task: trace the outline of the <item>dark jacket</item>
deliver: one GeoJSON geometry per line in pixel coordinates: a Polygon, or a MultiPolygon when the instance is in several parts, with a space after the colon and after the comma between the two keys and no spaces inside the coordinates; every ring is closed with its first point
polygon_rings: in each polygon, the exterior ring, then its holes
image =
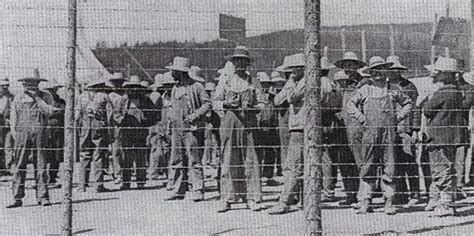
{"type": "Polygon", "coordinates": [[[456,85],[445,85],[434,93],[433,97],[423,105],[424,114],[428,120],[427,127],[428,145],[434,145],[438,146],[445,145],[459,144],[464,141],[462,135],[462,124],[459,119],[461,106],[462,106],[462,93],[456,85]]]}

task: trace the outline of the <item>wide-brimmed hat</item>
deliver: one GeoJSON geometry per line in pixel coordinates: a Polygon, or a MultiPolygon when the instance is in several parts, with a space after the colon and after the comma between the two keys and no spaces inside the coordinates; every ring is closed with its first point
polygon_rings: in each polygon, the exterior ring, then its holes
{"type": "Polygon", "coordinates": [[[391,63],[389,62],[393,63],[393,64],[390,69],[393,70],[408,70],[408,68],[402,65],[398,56],[389,56],[388,58],[387,56],[386,62],[391,63]]]}
{"type": "Polygon", "coordinates": [[[371,75],[367,73],[364,72],[368,70],[368,67],[366,66],[362,68],[357,70],[357,72],[360,76],[364,78],[368,78],[372,76],[371,75]]]}
{"type": "Polygon", "coordinates": [[[126,81],[128,80],[124,77],[123,73],[119,72],[114,72],[116,73],[113,73],[111,77],[110,76],[109,81],[126,81]]]}
{"type": "Polygon", "coordinates": [[[171,65],[166,67],[167,69],[172,70],[184,72],[189,72],[190,68],[190,61],[188,58],[182,57],[175,57],[172,64],[171,65]]]}
{"type": "Polygon", "coordinates": [[[171,75],[172,74],[168,72],[168,73],[163,74],[159,74],[156,76],[155,77],[155,83],[150,87],[154,87],[157,88],[162,87],[165,85],[170,85],[175,84],[177,83],[171,75]]]}
{"type": "Polygon", "coordinates": [[[258,79],[260,83],[269,83],[273,82],[269,76],[266,72],[258,72],[257,75],[257,79],[258,79]]]}
{"type": "Polygon", "coordinates": [[[271,74],[271,80],[276,83],[277,82],[286,82],[286,80],[282,77],[280,72],[276,71],[273,71],[271,74]]]}
{"type": "Polygon", "coordinates": [[[245,58],[250,60],[251,62],[252,60],[252,58],[250,56],[250,52],[247,47],[243,46],[238,46],[234,49],[234,53],[231,55],[227,56],[228,59],[232,60],[236,58],[245,58]]]}
{"type": "Polygon", "coordinates": [[[367,69],[368,71],[373,70],[388,70],[395,64],[392,62],[386,62],[382,57],[378,56],[373,56],[375,57],[370,58],[368,67],[367,69]]]}
{"type": "Polygon", "coordinates": [[[431,72],[454,72],[452,73],[460,72],[459,67],[458,69],[458,64],[456,59],[444,57],[439,57],[435,63],[434,65],[429,65],[423,66],[431,72]]]}
{"type": "Polygon", "coordinates": [[[356,53],[352,52],[346,52],[344,55],[343,59],[339,60],[335,62],[335,66],[341,69],[357,70],[358,69],[362,68],[367,65],[366,63],[360,60],[359,59],[356,53]]]}
{"type": "Polygon", "coordinates": [[[216,87],[215,83],[211,82],[207,82],[205,85],[205,90],[207,91],[211,91],[209,92],[214,91],[215,91],[216,87]]]}
{"type": "Polygon", "coordinates": [[[112,88],[108,85],[107,81],[103,80],[95,80],[91,82],[86,84],[85,87],[87,89],[94,89],[105,88],[103,89],[108,88],[112,88]]]}
{"type": "Polygon", "coordinates": [[[9,86],[10,84],[9,78],[8,77],[4,77],[6,78],[0,79],[0,86],[9,86]]]}
{"type": "Polygon", "coordinates": [[[346,71],[339,71],[335,73],[334,78],[335,81],[342,80],[349,80],[350,76],[349,75],[344,72],[346,71]]]}
{"type": "MultiPolygon", "coordinates": [[[[218,74],[222,76],[225,75],[230,75],[235,73],[235,68],[234,64],[230,61],[227,61],[223,68],[219,69],[217,72],[218,74]]],[[[216,80],[218,80],[217,78],[216,80]]]]}
{"type": "Polygon", "coordinates": [[[321,60],[321,70],[330,70],[336,68],[336,66],[330,62],[328,58],[326,57],[322,57],[321,60]]]}
{"type": "Polygon", "coordinates": [[[28,82],[35,82],[39,84],[39,83],[44,82],[49,80],[41,78],[40,74],[38,69],[35,69],[32,77],[28,77],[22,78],[17,81],[25,83],[28,82]]]}
{"type": "Polygon", "coordinates": [[[205,83],[205,80],[202,75],[203,71],[200,67],[196,66],[192,66],[189,71],[188,73],[191,79],[192,79],[196,81],[201,83],[205,83]]]}
{"type": "Polygon", "coordinates": [[[129,81],[128,81],[123,84],[123,88],[139,89],[145,89],[148,88],[141,83],[142,82],[138,76],[131,76],[129,81]]]}
{"type": "Polygon", "coordinates": [[[306,63],[305,53],[299,53],[297,54],[295,54],[288,56],[284,63],[286,63],[282,66],[287,69],[291,69],[297,67],[305,67],[306,63]]]}
{"type": "Polygon", "coordinates": [[[292,70],[285,67],[286,64],[287,66],[288,62],[288,58],[290,57],[286,56],[285,57],[282,65],[277,67],[275,70],[278,72],[286,73],[288,72],[292,72],[292,70]]]}

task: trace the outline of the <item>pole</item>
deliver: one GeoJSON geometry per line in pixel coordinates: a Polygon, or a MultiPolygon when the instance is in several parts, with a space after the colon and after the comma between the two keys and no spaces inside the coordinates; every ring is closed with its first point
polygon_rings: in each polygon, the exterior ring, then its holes
{"type": "Polygon", "coordinates": [[[391,23],[389,27],[390,29],[390,41],[391,55],[394,56],[395,54],[395,36],[394,25],[392,24],[391,23]]]}
{"type": "MultiPolygon", "coordinates": [[[[433,65],[435,64],[436,54],[436,46],[433,44],[432,43],[431,50],[431,65],[433,65]]],[[[437,28],[438,14],[435,13],[434,18],[433,26],[432,31],[432,38],[433,38],[437,28]]]]}
{"type": "Polygon", "coordinates": [[[342,57],[344,57],[344,55],[346,52],[346,44],[345,29],[343,28],[340,33],[341,37],[341,45],[342,53],[342,57]]]}
{"type": "Polygon", "coordinates": [[[320,96],[321,76],[320,72],[321,42],[320,33],[321,23],[320,19],[321,5],[321,0],[305,0],[305,33],[306,75],[305,104],[308,110],[305,123],[304,158],[304,212],[306,224],[305,235],[322,235],[321,199],[322,185],[322,151],[321,146],[322,142],[321,115],[322,115],[320,107],[321,100],[320,96]]]}
{"type": "Polygon", "coordinates": [[[73,161],[75,148],[74,141],[74,121],[75,99],[76,66],[76,55],[77,33],[77,0],[68,0],[68,25],[67,58],[67,71],[68,79],[66,85],[66,99],[65,122],[65,130],[64,162],[65,166],[64,171],[64,179],[63,190],[64,194],[62,203],[63,207],[63,217],[61,227],[61,235],[72,235],[72,185],[73,177],[74,159],[73,161]]]}
{"type": "MultiPolygon", "coordinates": [[[[474,0],[471,0],[471,40],[471,44],[470,48],[471,52],[470,60],[471,76],[474,76],[474,0]]],[[[472,128],[472,123],[471,126],[472,128]]]]}
{"type": "Polygon", "coordinates": [[[362,61],[367,62],[367,53],[366,36],[366,31],[364,30],[362,30],[361,33],[362,50],[362,61]]]}

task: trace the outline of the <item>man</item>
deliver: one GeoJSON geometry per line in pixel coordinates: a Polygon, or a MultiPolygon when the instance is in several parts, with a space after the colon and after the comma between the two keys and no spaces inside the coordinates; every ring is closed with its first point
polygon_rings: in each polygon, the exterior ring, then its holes
{"type": "MultiPolygon", "coordinates": [[[[214,110],[210,110],[206,115],[206,122],[205,139],[204,156],[203,158],[206,165],[216,168],[219,166],[220,152],[220,138],[219,129],[221,121],[219,116],[214,110]]],[[[216,85],[212,82],[207,82],[205,85],[205,89],[211,99],[215,98],[215,89],[216,85]]]]}
{"type": "Polygon", "coordinates": [[[107,86],[105,81],[100,80],[86,84],[85,91],[79,96],[78,103],[79,111],[76,117],[76,122],[80,128],[80,158],[79,181],[79,186],[78,191],[85,192],[86,188],[89,184],[89,176],[92,171],[92,181],[95,192],[100,193],[109,191],[104,186],[104,175],[106,166],[108,161],[107,148],[110,143],[109,124],[108,113],[111,110],[106,108],[110,103],[107,91],[111,88],[107,86]]]}
{"type": "MultiPolygon", "coordinates": [[[[406,209],[419,203],[420,195],[420,187],[418,166],[416,160],[416,148],[415,143],[418,137],[419,125],[415,125],[415,117],[419,114],[415,114],[419,110],[415,109],[407,116],[407,118],[397,124],[397,139],[396,143],[401,144],[396,146],[396,170],[398,178],[395,180],[397,196],[396,200],[397,204],[406,204],[406,209]],[[407,189],[406,181],[408,178],[408,187],[407,189]]],[[[415,103],[417,101],[419,93],[415,85],[407,79],[402,76],[402,71],[406,71],[409,69],[402,65],[398,56],[389,56],[386,61],[393,64],[388,73],[390,85],[398,88],[415,103]]],[[[397,109],[402,109],[398,104],[397,109]]]]}
{"type": "MultiPolygon", "coordinates": [[[[61,186],[57,181],[60,164],[63,160],[64,146],[64,113],[62,112],[54,115],[49,118],[48,123],[49,128],[48,129],[47,136],[49,147],[48,154],[49,152],[49,183],[52,188],[60,188],[61,186]]],[[[52,98],[52,103],[51,105],[64,111],[66,105],[64,100],[58,95],[58,89],[65,86],[55,82],[51,82],[47,86],[43,88],[48,92],[52,98]]]]}
{"type": "Polygon", "coordinates": [[[112,128],[111,131],[112,132],[111,137],[112,141],[111,148],[111,152],[113,167],[113,171],[116,185],[122,183],[122,170],[120,164],[124,154],[122,146],[123,132],[123,127],[124,127],[122,123],[125,115],[125,108],[127,100],[126,95],[126,91],[122,88],[123,84],[127,81],[124,77],[122,73],[114,73],[112,77],[109,81],[113,87],[110,93],[108,94],[109,98],[109,103],[108,107],[112,110],[109,113],[109,123],[112,128]]]}
{"type": "Polygon", "coordinates": [[[122,85],[127,92],[124,118],[122,119],[122,126],[127,128],[122,130],[122,146],[124,150],[124,156],[120,163],[122,170],[122,184],[119,190],[126,190],[130,189],[132,172],[135,163],[136,172],[137,189],[143,189],[146,182],[146,156],[149,150],[146,144],[146,140],[149,128],[154,125],[158,116],[153,103],[153,102],[145,95],[149,88],[144,87],[137,76],[132,76],[130,80],[122,85]]]}
{"type": "MultiPolygon", "coordinates": [[[[289,104],[282,101],[282,104],[278,104],[274,103],[275,108],[278,115],[278,132],[280,144],[279,151],[280,155],[276,159],[277,169],[276,176],[282,176],[284,165],[288,147],[289,139],[289,130],[288,126],[289,116],[288,110],[289,104]]],[[[270,92],[276,96],[276,94],[280,93],[282,89],[291,75],[291,71],[280,66],[276,70],[272,72],[271,77],[274,86],[272,87],[270,92]]],[[[274,102],[274,96],[272,102],[274,102]]]]}
{"type": "Polygon", "coordinates": [[[465,178],[465,166],[467,161],[468,155],[467,157],[468,152],[470,137],[469,127],[470,105],[467,105],[466,99],[469,93],[472,93],[472,86],[466,82],[461,72],[456,74],[456,84],[463,93],[463,104],[462,111],[458,112],[458,116],[459,124],[463,127],[460,129],[462,138],[461,141],[457,147],[456,154],[456,160],[455,165],[457,182],[456,187],[456,199],[461,200],[467,198],[467,194],[464,189],[466,183],[465,178]]]}
{"type": "Polygon", "coordinates": [[[361,183],[358,196],[360,208],[357,213],[360,214],[365,214],[373,211],[371,204],[374,190],[376,186],[377,176],[377,171],[380,166],[384,169],[380,177],[384,188],[385,198],[385,213],[389,215],[396,215],[396,209],[393,204],[395,189],[394,183],[395,171],[395,150],[396,132],[395,128],[397,123],[405,119],[411,112],[413,104],[410,98],[403,93],[399,89],[393,88],[389,89],[386,73],[394,63],[386,63],[383,58],[376,56],[370,59],[368,70],[372,77],[369,84],[365,85],[357,91],[353,98],[349,102],[347,107],[349,114],[363,124],[364,130],[362,141],[362,152],[359,164],[361,183]],[[396,111],[395,102],[401,106],[400,110],[396,111]]]}
{"type": "MultiPolygon", "coordinates": [[[[5,148],[6,140],[9,135],[10,131],[9,123],[10,115],[11,104],[13,101],[13,96],[8,89],[10,84],[8,78],[0,79],[0,148],[5,148]]],[[[8,175],[10,174],[9,169],[9,165],[11,161],[11,157],[7,159],[6,150],[2,150],[0,153],[0,176],[8,175]]]]}
{"type": "Polygon", "coordinates": [[[275,104],[282,104],[286,101],[289,105],[289,123],[290,137],[286,161],[284,165],[284,183],[282,192],[281,192],[278,204],[269,210],[268,214],[283,214],[288,213],[291,200],[293,200],[295,195],[302,191],[303,185],[302,177],[303,177],[304,132],[304,124],[306,113],[306,108],[304,103],[305,73],[305,55],[301,53],[289,56],[287,60],[286,68],[291,69],[293,73],[280,93],[275,96],[275,104]]]}
{"type": "Polygon", "coordinates": [[[356,92],[361,86],[362,78],[358,71],[362,69],[367,64],[359,59],[354,52],[347,52],[341,60],[336,61],[335,66],[343,70],[336,73],[335,77],[335,81],[338,85],[343,97],[342,108],[341,112],[337,115],[340,120],[340,132],[339,141],[340,147],[338,150],[338,158],[341,174],[346,181],[344,187],[347,194],[346,200],[339,203],[340,205],[345,206],[351,205],[355,206],[357,202],[357,193],[359,189],[359,173],[357,163],[362,159],[360,156],[362,152],[362,138],[363,134],[362,125],[358,120],[351,117],[347,111],[347,105],[356,92]]]}
{"type": "Polygon", "coordinates": [[[278,114],[276,111],[274,104],[275,93],[270,93],[272,90],[273,82],[265,72],[257,72],[257,78],[262,86],[264,94],[269,102],[265,106],[258,115],[258,123],[259,129],[256,133],[256,137],[255,142],[257,154],[261,168],[261,177],[265,177],[267,186],[276,186],[280,184],[273,179],[276,157],[280,155],[279,145],[280,146],[279,134],[277,129],[278,125],[278,114]]]}
{"type": "Polygon", "coordinates": [[[39,205],[50,206],[49,195],[47,183],[48,179],[47,166],[47,159],[45,150],[47,146],[46,132],[45,128],[49,117],[59,112],[60,110],[48,104],[51,100],[47,93],[40,91],[38,85],[47,80],[40,78],[39,71],[35,70],[34,76],[20,79],[18,81],[23,83],[24,91],[18,94],[13,101],[10,122],[11,132],[15,142],[14,147],[13,176],[14,174],[13,187],[12,186],[14,202],[6,208],[12,208],[21,207],[23,203],[22,199],[25,197],[25,183],[28,163],[33,163],[36,175],[35,178],[37,184],[36,191],[37,200],[39,205]]]}
{"type": "MultiPolygon", "coordinates": [[[[154,126],[150,128],[147,141],[151,149],[150,152],[150,164],[148,172],[149,178],[153,180],[159,180],[161,175],[167,174],[167,180],[172,176],[168,174],[169,159],[171,140],[171,135],[170,122],[167,114],[169,112],[171,105],[171,90],[176,83],[171,76],[161,75],[156,78],[156,82],[152,87],[157,89],[155,96],[159,96],[162,102],[162,106],[158,123],[154,126]]],[[[167,182],[171,184],[171,181],[167,182]]]]}
{"type": "Polygon", "coordinates": [[[202,165],[202,150],[204,143],[204,118],[207,112],[211,111],[211,102],[202,84],[189,77],[189,59],[181,57],[175,57],[172,65],[168,67],[177,83],[173,88],[171,94],[171,107],[168,115],[170,119],[172,131],[171,141],[172,145],[170,165],[171,174],[173,178],[172,184],[173,188],[171,195],[164,200],[168,201],[184,199],[189,184],[191,184],[193,193],[191,199],[194,201],[201,201],[204,197],[204,175],[202,165]]]}
{"type": "Polygon", "coordinates": [[[455,200],[454,194],[456,189],[456,172],[455,168],[456,154],[456,148],[462,141],[462,122],[458,119],[462,106],[463,97],[462,93],[456,85],[456,73],[458,73],[457,61],[451,58],[439,57],[433,68],[434,72],[433,83],[440,84],[439,88],[433,93],[428,94],[423,100],[423,110],[427,120],[427,142],[426,147],[429,154],[431,172],[433,179],[432,189],[429,203],[425,210],[429,211],[434,210],[432,217],[438,217],[453,216],[455,212],[453,204],[455,200]]]}

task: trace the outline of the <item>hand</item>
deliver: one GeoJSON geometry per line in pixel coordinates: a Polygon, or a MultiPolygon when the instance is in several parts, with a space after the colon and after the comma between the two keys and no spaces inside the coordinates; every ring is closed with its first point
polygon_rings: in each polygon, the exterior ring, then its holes
{"type": "Polygon", "coordinates": [[[418,143],[420,141],[418,132],[414,131],[413,132],[411,138],[412,143],[418,143]]]}

